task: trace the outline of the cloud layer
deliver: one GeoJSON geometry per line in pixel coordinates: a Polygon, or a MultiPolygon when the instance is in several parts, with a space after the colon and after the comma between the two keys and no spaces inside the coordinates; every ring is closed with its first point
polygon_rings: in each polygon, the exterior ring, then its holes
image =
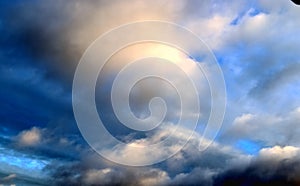
{"type": "MultiPolygon", "coordinates": [[[[300,102],[300,59],[298,53],[300,42],[298,35],[300,31],[299,7],[286,0],[279,0],[275,3],[267,0],[247,1],[196,0],[160,1],[117,0],[107,1],[64,1],[60,0],[39,2],[35,0],[27,2],[17,1],[11,2],[0,1],[0,81],[1,85],[0,98],[0,184],[41,185],[211,185],[300,185],[300,168],[299,132],[300,102]],[[129,167],[118,165],[102,158],[89,147],[80,134],[73,116],[71,90],[75,69],[85,49],[98,37],[106,31],[122,24],[140,20],[158,20],[175,22],[188,28],[199,36],[213,51],[223,71],[226,83],[228,96],[227,111],[222,129],[214,143],[204,152],[198,152],[199,142],[210,112],[209,92],[204,77],[196,84],[201,90],[201,119],[196,132],[184,148],[166,161],[146,167],[129,167]]],[[[135,131],[121,125],[113,113],[108,94],[112,76],[127,61],[146,53],[159,54],[182,62],[190,59],[168,50],[166,46],[155,46],[149,43],[142,46],[136,45],[124,49],[110,59],[110,65],[106,66],[104,75],[99,77],[96,89],[100,95],[96,99],[102,119],[108,122],[107,128],[117,138],[132,145],[148,145],[164,139],[172,130],[177,117],[179,104],[168,86],[158,81],[149,81],[136,86],[132,93],[132,110],[138,117],[144,117],[150,113],[147,109],[149,99],[158,94],[166,98],[170,111],[167,115],[164,127],[145,133],[135,131]]],[[[148,151],[135,151],[117,146],[107,153],[125,161],[148,161],[160,154],[167,154],[176,150],[182,137],[191,131],[181,129],[170,143],[160,145],[151,156],[148,151]]],[[[188,70],[193,74],[193,65],[188,70]]],[[[182,79],[174,77],[178,82],[182,79]]],[[[186,117],[194,116],[187,113],[186,117]]]]}

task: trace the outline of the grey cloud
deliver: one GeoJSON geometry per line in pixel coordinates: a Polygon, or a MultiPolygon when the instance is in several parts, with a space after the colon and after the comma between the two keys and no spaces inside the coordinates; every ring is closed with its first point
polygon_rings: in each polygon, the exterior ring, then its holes
{"type": "MultiPolygon", "coordinates": [[[[89,148],[84,148],[77,152],[81,155],[79,160],[72,160],[60,157],[48,159],[49,164],[42,170],[48,173],[49,179],[54,185],[151,185],[201,185],[205,186],[218,185],[226,185],[231,184],[235,185],[247,183],[258,184],[273,184],[278,183],[288,185],[297,185],[299,172],[298,166],[300,161],[299,158],[300,152],[299,148],[290,146],[282,147],[276,146],[260,150],[257,157],[246,155],[229,146],[225,146],[214,142],[210,148],[203,152],[198,151],[199,136],[193,136],[188,144],[178,153],[166,161],[155,165],[144,167],[130,167],[119,165],[104,159],[89,148]]],[[[59,150],[63,152],[64,148],[59,150]]]]}
{"type": "Polygon", "coordinates": [[[298,126],[299,122],[299,108],[295,108],[295,109],[291,111],[286,113],[274,114],[261,114],[257,113],[249,114],[243,114],[235,118],[234,122],[228,130],[224,131],[221,137],[222,138],[230,141],[234,141],[238,139],[251,139],[255,141],[259,142],[265,145],[270,145],[272,146],[278,144],[283,146],[288,145],[299,146],[299,132],[298,126]]]}
{"type": "MultiPolygon", "coordinates": [[[[243,69],[240,75],[239,82],[249,82],[242,85],[249,86],[251,95],[256,92],[255,96],[262,94],[265,92],[272,93],[270,89],[273,84],[270,79],[274,79],[273,83],[277,78],[281,79],[286,74],[285,79],[295,75],[288,74],[289,72],[295,74],[296,69],[298,69],[299,59],[297,54],[297,50],[299,43],[297,38],[295,38],[296,32],[298,31],[297,22],[291,23],[290,16],[295,16],[295,8],[286,5],[286,11],[278,13],[276,12],[272,12],[268,14],[262,13],[252,17],[250,16],[245,16],[244,22],[237,26],[236,35],[231,37],[235,39],[234,46],[241,46],[240,51],[235,51],[241,55],[237,61],[243,69]],[[254,81],[254,87],[251,87],[251,81],[254,81]],[[284,29],[277,29],[279,27],[284,29]]],[[[278,81],[276,86],[285,85],[289,82],[286,81],[278,81]]],[[[230,48],[230,46],[226,45],[230,48]]]]}
{"type": "MultiPolygon", "coordinates": [[[[52,165],[47,168],[52,172],[52,178],[59,184],[77,184],[98,185],[113,184],[126,185],[130,184],[139,185],[180,185],[185,183],[203,185],[212,185],[214,176],[232,166],[243,166],[249,161],[248,157],[229,147],[222,147],[218,144],[215,144],[204,152],[199,152],[198,147],[199,139],[194,136],[184,149],[174,156],[166,161],[159,164],[145,167],[128,167],[115,164],[105,160],[92,151],[88,151],[82,154],[82,158],[79,162],[71,163],[67,165],[58,166],[52,165]]],[[[157,153],[162,153],[163,148],[157,149],[157,153]]],[[[172,146],[176,146],[176,144],[172,144],[172,146]]]]}
{"type": "Polygon", "coordinates": [[[261,184],[268,185],[276,184],[287,185],[296,185],[299,181],[299,148],[290,146],[282,147],[276,146],[268,148],[262,149],[259,153],[257,157],[242,154],[235,150],[229,147],[220,146],[216,143],[204,152],[198,152],[194,145],[198,143],[193,138],[184,149],[174,156],[165,162],[156,165],[145,167],[127,167],[114,164],[101,160],[102,158],[90,152],[83,157],[83,161],[67,166],[57,167],[53,169],[53,178],[56,183],[67,185],[69,184],[104,185],[109,184],[126,185],[130,184],[139,185],[201,185],[205,186],[220,185],[234,185],[249,184],[257,185],[261,184]],[[92,162],[98,162],[98,165],[94,164],[87,164],[89,157],[92,162]]]}
{"type": "Polygon", "coordinates": [[[246,184],[255,185],[299,185],[299,177],[300,171],[299,166],[300,162],[299,155],[299,148],[298,153],[294,156],[290,156],[288,150],[284,150],[290,147],[280,148],[282,147],[274,147],[266,150],[272,151],[265,158],[262,152],[259,157],[252,160],[250,164],[246,166],[227,170],[217,176],[216,177],[214,185],[242,185],[246,184]],[[281,149],[282,153],[276,154],[276,151],[281,151],[277,149],[281,149]]]}
{"type": "Polygon", "coordinates": [[[288,85],[292,84],[293,85],[300,77],[300,62],[288,65],[283,69],[278,71],[273,74],[271,74],[265,79],[249,91],[250,95],[257,96],[267,96],[271,94],[275,91],[276,92],[280,92],[279,88],[280,89],[286,89],[288,85]]]}
{"type": "Polygon", "coordinates": [[[43,183],[43,180],[32,179],[32,178],[23,175],[9,174],[1,173],[0,171],[0,184],[7,185],[16,185],[33,186],[46,186],[49,184],[43,183]]]}
{"type": "MultiPolygon", "coordinates": [[[[1,12],[1,23],[0,28],[4,37],[0,38],[2,51],[1,62],[1,72],[14,68],[17,75],[25,71],[19,68],[21,64],[27,67],[37,66],[37,71],[46,71],[33,77],[34,82],[24,80],[22,75],[13,83],[1,78],[1,84],[5,85],[7,93],[1,95],[1,122],[18,127],[46,124],[52,131],[45,135],[43,145],[25,149],[10,145],[9,149],[14,149],[29,155],[36,154],[51,159],[51,164],[44,169],[51,172],[53,184],[62,185],[77,185],[86,183],[95,184],[107,183],[123,185],[133,184],[142,185],[161,177],[159,184],[176,185],[189,184],[208,185],[247,184],[268,184],[295,185],[299,183],[299,158],[295,157],[275,162],[271,160],[261,159],[253,160],[249,165],[249,157],[229,148],[219,146],[215,146],[202,153],[198,153],[195,140],[179,153],[164,163],[144,168],[133,168],[118,166],[99,157],[93,152],[84,149],[86,148],[74,133],[77,129],[71,113],[70,94],[71,80],[77,63],[85,48],[98,36],[109,29],[129,21],[159,18],[172,21],[174,18],[185,21],[179,14],[183,9],[186,17],[191,10],[190,20],[205,15],[211,11],[203,6],[201,1],[191,1],[187,4],[168,2],[150,2],[131,3],[120,1],[99,1],[91,3],[80,1],[55,1],[50,3],[44,2],[38,2],[34,5],[29,2],[20,2],[16,5],[10,5],[9,9],[1,12]],[[25,55],[17,53],[20,46],[25,55]],[[106,174],[102,181],[96,176],[106,174]],[[62,83],[61,92],[55,93],[61,86],[55,86],[62,83]],[[36,109],[30,110],[23,105],[28,105],[36,109]],[[49,122],[48,116],[56,119],[49,122]],[[58,116],[52,112],[64,114],[58,116]],[[36,103],[31,102],[33,97],[36,103]],[[39,114],[32,111],[40,112],[46,110],[39,114]]],[[[257,17],[245,15],[241,20],[241,25],[231,25],[223,39],[225,48],[218,49],[223,56],[230,55],[223,61],[222,68],[240,67],[240,74],[225,70],[225,75],[230,76],[229,87],[238,93],[231,97],[232,101],[229,109],[235,111],[229,113],[232,118],[253,109],[272,113],[270,118],[259,115],[258,119],[253,120],[254,125],[248,129],[248,125],[241,129],[233,128],[228,134],[234,137],[253,137],[254,132],[259,140],[264,140],[269,145],[298,145],[299,140],[298,129],[299,114],[289,111],[299,105],[298,97],[289,97],[285,90],[278,91],[287,86],[292,86],[292,91],[296,89],[299,66],[298,52],[299,40],[297,36],[299,29],[298,20],[293,18],[299,17],[299,10],[288,6],[281,0],[279,4],[262,1],[264,11],[260,14],[266,16],[267,20],[264,24],[251,26],[257,17]],[[256,98],[262,95],[267,96],[254,105],[251,98],[256,98]],[[279,112],[280,121],[265,121],[271,118],[276,117],[279,112]],[[282,92],[284,96],[280,99],[274,99],[274,95],[282,92]],[[246,95],[246,99],[237,103],[233,101],[246,95]],[[288,12],[280,11],[282,7],[288,12]],[[269,125],[275,128],[270,129],[269,125]]],[[[225,11],[229,18],[235,17],[238,10],[225,10],[226,6],[217,11],[225,11]]],[[[26,73],[32,72],[32,68],[25,68],[26,73]]],[[[111,115],[105,114],[109,121],[111,115]]],[[[130,135],[129,140],[136,139],[130,135]]],[[[138,136],[142,138],[147,136],[138,136]]]]}

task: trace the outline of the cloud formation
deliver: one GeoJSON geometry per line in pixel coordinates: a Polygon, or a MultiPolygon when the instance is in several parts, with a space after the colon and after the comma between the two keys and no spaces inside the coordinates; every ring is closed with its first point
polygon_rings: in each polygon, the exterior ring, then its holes
{"type": "Polygon", "coordinates": [[[22,131],[18,136],[18,141],[20,145],[29,146],[31,146],[39,144],[41,142],[42,138],[41,130],[35,127],[33,127],[33,128],[27,131],[22,131]]]}
{"type": "MultiPolygon", "coordinates": [[[[12,2],[0,1],[0,81],[2,88],[0,94],[0,184],[33,185],[51,184],[62,185],[247,185],[299,185],[300,181],[299,127],[300,111],[299,89],[300,59],[298,53],[300,41],[298,35],[300,31],[299,8],[287,0],[279,0],[275,3],[268,0],[249,1],[209,0],[149,1],[123,1],[119,0],[105,1],[31,1],[25,3],[19,0],[12,2]],[[166,161],[148,167],[128,167],[117,165],[102,158],[90,149],[78,131],[72,111],[71,94],[72,80],[76,66],[85,49],[99,36],[110,29],[125,23],[151,19],[175,22],[192,30],[208,44],[216,55],[224,74],[227,85],[228,98],[227,111],[223,127],[216,141],[204,152],[198,152],[199,139],[210,110],[209,95],[204,79],[197,83],[204,98],[201,102],[201,112],[203,119],[195,134],[184,148],[166,161]],[[254,153],[247,153],[252,146],[256,148],[254,153]]],[[[107,128],[121,141],[134,145],[148,145],[164,139],[172,130],[172,124],[147,133],[140,133],[121,126],[113,114],[109,96],[99,96],[98,105],[105,107],[99,115],[108,122],[107,128]]],[[[158,85],[157,81],[149,81],[134,88],[132,94],[132,111],[140,117],[148,116],[148,100],[157,93],[167,98],[170,109],[166,119],[168,124],[176,120],[178,103],[173,99],[170,87],[163,85],[158,85]]],[[[137,54],[153,53],[176,59],[181,62],[188,59],[169,50],[164,46],[157,47],[149,44],[142,47],[132,46],[113,56],[105,70],[104,81],[99,76],[98,87],[105,89],[99,95],[109,91],[105,85],[111,83],[111,75],[128,60],[136,59],[137,54]]],[[[116,146],[114,151],[109,151],[110,155],[128,161],[148,161],[160,154],[167,154],[178,149],[178,144],[187,131],[183,129],[174,136],[173,143],[165,144],[156,149],[154,154],[149,155],[149,151],[134,151],[116,146]]],[[[193,73],[193,66],[186,69],[193,73]]],[[[182,79],[174,77],[178,82],[182,79]]]]}
{"type": "MultiPolygon", "coordinates": [[[[181,151],[173,157],[153,167],[138,167],[134,168],[115,165],[111,166],[108,162],[102,161],[100,157],[89,151],[88,156],[84,156],[84,160],[68,168],[54,169],[55,175],[56,181],[63,183],[74,183],[90,185],[96,184],[105,185],[110,183],[125,185],[129,184],[142,185],[180,185],[184,184],[193,185],[226,185],[231,184],[235,185],[250,184],[272,184],[296,185],[298,182],[299,171],[297,167],[300,163],[299,158],[299,148],[291,146],[276,146],[261,149],[257,156],[243,154],[228,146],[226,147],[216,143],[206,151],[201,153],[195,148],[199,142],[198,138],[193,138],[189,144],[181,151]],[[94,163],[98,160],[99,164],[88,167],[84,166],[90,157],[94,163]]],[[[156,152],[161,153],[162,149],[156,152]]]]}

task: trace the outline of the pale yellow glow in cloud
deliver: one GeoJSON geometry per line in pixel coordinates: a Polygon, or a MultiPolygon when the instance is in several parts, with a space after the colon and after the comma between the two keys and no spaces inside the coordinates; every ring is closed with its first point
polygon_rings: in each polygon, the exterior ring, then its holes
{"type": "MultiPolygon", "coordinates": [[[[172,46],[169,46],[165,44],[147,42],[149,43],[142,43],[128,46],[116,53],[112,57],[108,62],[109,66],[110,64],[112,68],[111,70],[116,70],[125,65],[131,62],[134,62],[143,58],[152,57],[154,57],[162,59],[166,61],[166,63],[172,63],[180,68],[186,73],[191,74],[197,67],[194,60],[192,60],[189,56],[179,49],[176,48],[172,46]]],[[[157,69],[160,70],[170,70],[168,69],[157,69]]]]}

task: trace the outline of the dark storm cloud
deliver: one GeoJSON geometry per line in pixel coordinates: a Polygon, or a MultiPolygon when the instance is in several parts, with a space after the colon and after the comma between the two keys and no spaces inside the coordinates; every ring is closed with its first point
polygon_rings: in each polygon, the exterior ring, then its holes
{"type": "MultiPolygon", "coordinates": [[[[1,106],[2,113],[0,113],[3,118],[1,122],[5,125],[10,124],[7,128],[14,130],[22,130],[32,126],[36,126],[60,128],[65,130],[78,132],[74,125],[75,123],[72,112],[71,101],[71,92],[72,80],[75,69],[78,62],[85,49],[91,42],[110,26],[106,26],[116,21],[113,12],[117,12],[120,14],[132,15],[126,11],[121,11],[123,7],[123,1],[112,1],[114,2],[100,1],[87,2],[79,1],[59,1],[43,2],[32,0],[34,1],[17,1],[9,3],[2,2],[1,10],[1,23],[0,27],[2,36],[0,40],[1,51],[0,56],[1,61],[0,68],[1,72],[0,79],[4,92],[1,92],[0,100],[4,102],[1,106]],[[106,18],[97,14],[103,12],[107,13],[110,17],[106,18]],[[95,25],[92,25],[86,20],[95,21],[95,25]],[[86,32],[83,37],[78,37],[81,32],[86,32]]],[[[104,106],[106,115],[105,117],[109,120],[114,117],[107,113],[112,111],[104,106]]],[[[121,129],[113,131],[122,131],[129,132],[126,128],[118,127],[121,129]]],[[[144,9],[146,8],[143,2],[140,6],[144,9]]]]}
{"type": "Polygon", "coordinates": [[[299,181],[300,168],[299,149],[292,147],[277,147],[267,148],[260,151],[257,157],[244,155],[228,147],[221,147],[218,145],[212,147],[201,153],[196,149],[194,145],[188,144],[185,148],[173,157],[164,162],[156,165],[145,167],[129,167],[113,164],[101,158],[92,151],[86,151],[79,162],[75,163],[64,164],[60,167],[54,164],[49,169],[53,170],[52,177],[54,182],[58,184],[69,185],[157,185],[191,185],[210,186],[214,185],[218,186],[223,185],[299,185],[299,181]]]}
{"type": "MultiPolygon", "coordinates": [[[[25,154],[34,154],[53,159],[76,160],[81,149],[77,147],[84,144],[83,139],[79,140],[67,147],[60,144],[62,138],[69,140],[73,136],[79,135],[73,115],[71,101],[71,89],[73,73],[85,46],[72,43],[72,36],[69,35],[73,29],[78,29],[85,24],[87,16],[95,18],[92,13],[95,13],[96,7],[101,8],[110,4],[110,9],[114,9],[111,3],[106,3],[106,1],[100,1],[92,3],[85,3],[77,1],[68,2],[64,1],[47,2],[31,1],[16,1],[11,3],[5,2],[1,2],[1,22],[0,26],[1,32],[0,45],[1,49],[0,56],[1,61],[0,68],[0,80],[2,88],[0,95],[1,107],[0,105],[1,127],[1,132],[6,136],[16,136],[20,131],[29,129],[33,126],[47,130],[42,134],[42,142],[35,146],[27,147],[21,147],[12,140],[7,147],[25,154]]],[[[115,126],[111,125],[112,130],[116,131],[118,135],[123,135],[122,131],[128,132],[125,127],[117,130],[115,126]]],[[[109,114],[105,114],[106,119],[111,121],[113,116],[109,114]]],[[[82,42],[88,44],[91,40],[82,42]]],[[[117,4],[122,4],[120,0],[117,4]]],[[[121,5],[118,9],[122,9],[121,5]]]]}
{"type": "Polygon", "coordinates": [[[55,185],[198,185],[202,186],[221,185],[275,185],[297,185],[299,182],[300,166],[299,155],[292,155],[296,148],[286,148],[286,152],[280,152],[283,148],[276,147],[267,149],[265,155],[262,150],[258,157],[250,157],[238,153],[230,148],[222,147],[218,146],[212,147],[203,153],[199,153],[193,145],[189,145],[185,149],[167,161],[153,166],[143,167],[128,167],[115,164],[105,160],[91,150],[85,150],[81,151],[81,159],[77,161],[73,160],[53,161],[43,169],[49,173],[51,183],[55,185]],[[276,156],[272,156],[273,152],[276,156]]]}
{"type": "MultiPolygon", "coordinates": [[[[1,23],[0,27],[1,31],[0,45],[2,49],[1,57],[6,57],[5,61],[13,59],[17,56],[30,58],[29,61],[32,65],[41,67],[47,69],[46,76],[61,81],[67,81],[69,88],[76,67],[79,60],[84,51],[92,41],[96,39],[99,35],[108,29],[117,22],[119,16],[123,14],[128,15],[132,20],[137,19],[138,15],[133,15],[122,8],[129,6],[121,1],[105,1],[101,0],[97,1],[65,1],[61,0],[49,1],[42,1],[32,0],[24,2],[19,0],[11,2],[2,2],[3,6],[0,7],[1,11],[1,23]],[[102,16],[102,12],[108,16],[102,16]],[[81,33],[86,31],[86,35],[81,33]],[[82,38],[77,37],[81,34],[82,38]],[[19,56],[23,54],[26,56],[19,56]]],[[[151,8],[142,2],[139,6],[144,9],[151,8]]],[[[21,60],[19,63],[23,63],[21,60]]]]}
{"type": "MultiPolygon", "coordinates": [[[[217,163],[215,168],[212,164],[208,166],[200,165],[199,164],[189,171],[184,174],[179,174],[172,179],[171,183],[175,185],[214,185],[218,186],[223,185],[233,186],[248,185],[299,185],[300,167],[300,162],[299,149],[292,147],[282,147],[274,146],[276,147],[262,149],[256,157],[247,158],[247,156],[233,156],[237,152],[229,151],[222,151],[215,149],[213,154],[210,154],[207,159],[201,154],[193,155],[194,158],[198,156],[198,161],[218,162],[224,166],[217,165],[217,163]]],[[[196,163],[188,159],[183,159],[183,161],[190,162],[192,166],[198,163],[196,163]]],[[[175,163],[174,159],[170,159],[171,162],[175,163]]]]}
{"type": "Polygon", "coordinates": [[[89,150],[81,154],[81,160],[77,162],[71,162],[60,165],[52,164],[45,168],[46,170],[50,170],[53,181],[58,184],[69,185],[109,185],[113,184],[122,185],[202,185],[204,186],[213,184],[213,178],[231,166],[236,167],[245,165],[248,161],[248,157],[234,151],[230,148],[224,148],[217,145],[208,149],[207,151],[200,153],[197,148],[198,141],[193,137],[192,144],[188,144],[185,148],[173,157],[164,162],[152,166],[142,167],[129,167],[115,164],[105,160],[94,152],[89,150]]]}
{"type": "Polygon", "coordinates": [[[81,152],[81,160],[76,162],[72,161],[66,162],[63,164],[57,164],[53,163],[44,168],[50,172],[51,179],[55,185],[145,185],[140,181],[146,178],[157,179],[159,182],[159,174],[163,172],[162,170],[149,167],[143,168],[144,167],[137,168],[118,165],[114,163],[108,161],[104,159],[94,152],[90,150],[86,150],[81,152]]]}
{"type": "Polygon", "coordinates": [[[1,125],[10,133],[15,134],[20,130],[26,129],[32,126],[47,126],[56,129],[65,129],[65,132],[77,131],[73,117],[71,103],[71,81],[75,67],[80,56],[76,51],[66,40],[66,27],[70,27],[71,19],[68,8],[72,8],[73,4],[64,3],[60,1],[54,3],[34,1],[15,1],[11,2],[2,2],[1,11],[1,23],[0,27],[1,33],[0,45],[1,49],[0,58],[1,62],[0,67],[0,80],[2,88],[0,95],[1,104],[0,109],[1,125]]]}
{"type": "MultiPolygon", "coordinates": [[[[34,1],[29,1],[25,2],[21,1],[16,1],[15,3],[11,3],[8,7],[3,7],[4,11],[1,21],[2,25],[1,30],[2,36],[2,40],[1,44],[3,49],[2,56],[7,57],[6,61],[16,58],[14,56],[29,58],[26,62],[42,68],[47,68],[46,75],[54,79],[59,75],[65,78],[70,78],[76,66],[78,59],[81,54],[76,52],[76,48],[72,48],[66,36],[67,32],[67,28],[70,29],[72,22],[69,9],[73,9],[74,3],[65,3],[61,1],[57,1],[54,3],[34,1]]],[[[17,60],[19,64],[25,62],[23,61],[17,60]]],[[[58,79],[61,81],[64,79],[58,79]]]]}
{"type": "Polygon", "coordinates": [[[254,185],[275,185],[282,186],[280,185],[291,186],[295,186],[299,185],[300,181],[299,177],[300,175],[300,161],[298,157],[294,159],[289,159],[281,160],[278,164],[278,162],[274,163],[273,160],[261,161],[256,161],[252,162],[249,166],[245,167],[241,167],[238,169],[234,169],[228,170],[221,174],[216,177],[214,185],[218,186],[221,185],[227,186],[254,185]]]}

